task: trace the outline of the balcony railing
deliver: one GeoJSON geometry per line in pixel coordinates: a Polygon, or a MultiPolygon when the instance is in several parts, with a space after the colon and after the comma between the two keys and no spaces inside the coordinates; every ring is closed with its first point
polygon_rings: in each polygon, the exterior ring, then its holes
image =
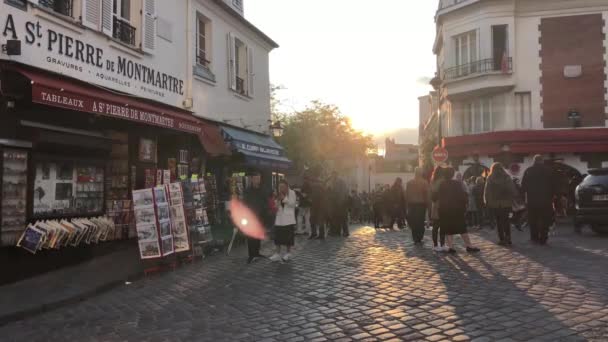
{"type": "Polygon", "coordinates": [[[135,37],[136,29],[127,22],[115,16],[113,24],[113,38],[117,39],[126,44],[134,46],[135,44],[135,37]]]}
{"type": "Polygon", "coordinates": [[[472,75],[492,73],[498,72],[509,73],[512,71],[512,57],[508,57],[505,59],[485,59],[466,64],[461,65],[447,69],[445,71],[444,80],[451,80],[472,75]]]}
{"type": "Polygon", "coordinates": [[[211,63],[210,61],[206,59],[206,54],[202,52],[200,52],[196,57],[196,61],[198,65],[208,68],[210,63],[211,63]]]}
{"type": "Polygon", "coordinates": [[[39,0],[39,5],[44,7],[57,13],[66,16],[73,17],[73,0],[39,0]]]}
{"type": "Polygon", "coordinates": [[[241,77],[236,77],[236,91],[241,94],[244,95],[245,95],[245,86],[244,88],[245,83],[244,79],[240,78],[241,77]]]}

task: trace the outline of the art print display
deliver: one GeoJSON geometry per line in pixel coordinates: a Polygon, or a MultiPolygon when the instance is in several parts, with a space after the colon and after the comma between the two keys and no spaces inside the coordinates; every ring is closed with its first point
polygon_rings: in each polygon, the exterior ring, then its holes
{"type": "Polygon", "coordinates": [[[183,208],[183,206],[179,205],[175,206],[171,206],[171,219],[174,221],[185,221],[185,216],[183,208]]]}
{"type": "Polygon", "coordinates": [[[178,236],[174,236],[174,248],[177,253],[190,250],[190,246],[188,236],[186,235],[182,235],[178,236]]]}
{"type": "Polygon", "coordinates": [[[24,151],[6,149],[3,151],[2,196],[1,207],[2,213],[1,230],[2,244],[13,246],[17,244],[19,235],[23,230],[26,225],[27,193],[27,188],[28,180],[27,173],[28,153],[24,151]]]}
{"type": "Polygon", "coordinates": [[[171,221],[169,220],[167,220],[159,222],[160,230],[161,237],[165,238],[164,237],[172,235],[171,225],[171,221]]]}
{"type": "Polygon", "coordinates": [[[169,170],[163,170],[163,184],[168,185],[166,184],[170,184],[172,180],[171,177],[171,171],[169,170]]]}
{"type": "Polygon", "coordinates": [[[176,253],[184,252],[190,250],[190,242],[187,222],[183,203],[184,203],[182,183],[178,182],[169,184],[169,195],[171,203],[171,209],[170,207],[172,230],[173,242],[176,253]]]}
{"type": "Polygon", "coordinates": [[[179,221],[174,224],[173,225],[173,234],[176,236],[186,235],[188,233],[187,230],[187,226],[186,222],[182,221],[179,221]]]}
{"type": "Polygon", "coordinates": [[[166,204],[161,204],[157,206],[157,217],[159,221],[168,220],[172,219],[171,218],[169,209],[169,205],[165,203],[166,204]]]}
{"type": "Polygon", "coordinates": [[[136,207],[135,210],[135,215],[137,225],[142,224],[151,224],[156,223],[156,214],[153,206],[149,206],[151,207],[136,207]]]}
{"type": "Polygon", "coordinates": [[[158,205],[167,203],[167,198],[165,188],[164,186],[160,186],[155,188],[154,189],[154,195],[155,203],[158,205]]]}
{"type": "Polygon", "coordinates": [[[40,217],[62,215],[94,214],[103,212],[104,196],[104,178],[105,172],[104,168],[90,165],[84,165],[67,162],[50,163],[45,161],[35,163],[35,172],[33,198],[33,212],[35,217],[40,217]]]}

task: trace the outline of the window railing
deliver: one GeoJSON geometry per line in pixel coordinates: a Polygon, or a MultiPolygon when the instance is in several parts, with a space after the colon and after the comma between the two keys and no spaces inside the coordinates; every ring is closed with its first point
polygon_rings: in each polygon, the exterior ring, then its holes
{"type": "Polygon", "coordinates": [[[66,16],[73,17],[73,0],[39,0],[39,5],[44,7],[57,13],[66,16]]]}
{"type": "Polygon", "coordinates": [[[245,95],[245,83],[244,79],[240,78],[241,77],[236,77],[236,91],[241,94],[244,95],[245,95]]]}
{"type": "Polygon", "coordinates": [[[113,38],[117,39],[126,44],[135,46],[135,37],[136,29],[127,22],[115,16],[113,24],[113,38]]]}
{"type": "Polygon", "coordinates": [[[470,63],[457,66],[445,70],[444,75],[444,80],[450,80],[468,76],[478,74],[482,74],[498,72],[509,73],[512,71],[512,57],[507,57],[505,60],[501,59],[493,59],[495,58],[481,60],[470,63]]]}
{"type": "Polygon", "coordinates": [[[206,59],[206,54],[202,52],[198,54],[197,53],[196,60],[197,64],[204,67],[208,68],[210,63],[211,63],[210,61],[206,59]]]}

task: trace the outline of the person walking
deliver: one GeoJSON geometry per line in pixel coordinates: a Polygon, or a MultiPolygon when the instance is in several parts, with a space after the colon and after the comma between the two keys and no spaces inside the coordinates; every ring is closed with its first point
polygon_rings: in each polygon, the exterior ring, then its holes
{"type": "Polygon", "coordinates": [[[437,166],[433,172],[431,179],[431,197],[432,201],[431,206],[431,212],[432,236],[434,248],[435,252],[447,252],[448,249],[445,245],[445,236],[444,232],[441,228],[440,224],[439,207],[440,209],[439,200],[439,190],[441,185],[444,181],[444,168],[437,166]]]}
{"type": "Polygon", "coordinates": [[[553,219],[553,213],[552,202],[555,190],[555,184],[553,174],[550,168],[544,164],[544,158],[540,155],[534,156],[534,164],[525,171],[522,181],[522,189],[526,196],[526,201],[528,213],[528,223],[530,228],[531,242],[542,245],[546,245],[548,238],[548,231],[553,219]]]}
{"type": "Polygon", "coordinates": [[[296,194],[285,180],[281,180],[279,183],[279,189],[276,202],[277,204],[277,212],[275,220],[275,235],[274,239],[276,248],[276,251],[274,255],[270,257],[270,260],[274,262],[291,260],[291,249],[295,243],[295,225],[296,227],[295,211],[297,200],[296,194]],[[286,254],[281,256],[281,247],[284,246],[286,250],[286,254]]]}
{"type": "Polygon", "coordinates": [[[302,187],[297,195],[298,195],[299,202],[297,216],[297,225],[296,234],[311,234],[311,224],[310,220],[311,212],[311,203],[310,198],[311,188],[310,181],[308,176],[306,176],[302,187]]]}
{"type": "MultiPolygon", "coordinates": [[[[262,180],[260,172],[256,171],[251,174],[251,186],[244,191],[244,203],[256,216],[262,225],[267,226],[270,214],[270,208],[269,204],[271,196],[269,192],[265,191],[261,185],[262,180]]],[[[248,263],[251,263],[264,256],[260,254],[261,240],[249,237],[247,238],[248,250],[248,263]]]]}
{"type": "Polygon", "coordinates": [[[424,179],[422,169],[418,167],[415,170],[415,178],[406,183],[405,200],[407,211],[407,219],[411,228],[413,240],[416,245],[422,245],[425,231],[425,219],[427,211],[430,206],[430,184],[424,179]]]}
{"type": "Polygon", "coordinates": [[[441,229],[447,237],[448,252],[455,253],[453,235],[460,235],[465,243],[467,252],[480,252],[479,248],[473,246],[467,231],[465,216],[466,212],[467,198],[466,192],[463,187],[462,182],[453,179],[455,172],[454,168],[448,167],[443,172],[444,180],[441,184],[438,191],[439,211],[439,217],[441,229]]]}
{"type": "Polygon", "coordinates": [[[326,224],[328,220],[327,203],[327,191],[324,185],[319,178],[321,174],[317,171],[314,171],[310,182],[310,193],[311,206],[310,211],[311,233],[309,239],[318,239],[323,240],[326,236],[326,224]]]}
{"type": "Polygon", "coordinates": [[[390,189],[390,197],[389,203],[390,209],[390,224],[388,228],[392,230],[396,222],[399,229],[404,229],[403,220],[405,208],[405,195],[403,187],[403,180],[398,177],[395,181],[390,189]]]}
{"type": "Polygon", "coordinates": [[[337,172],[333,171],[331,178],[331,188],[333,209],[331,214],[332,218],[332,235],[337,236],[341,235],[345,237],[349,237],[348,218],[348,190],[345,182],[338,176],[337,172]]]}
{"type": "MultiPolygon", "coordinates": [[[[483,177],[478,177],[475,179],[475,183],[472,189],[472,200],[475,207],[475,210],[472,211],[472,224],[475,229],[481,229],[483,222],[483,213],[485,209],[484,197],[485,185],[485,181],[483,177]]],[[[471,201],[468,202],[471,203],[471,201]]]]}
{"type": "Polygon", "coordinates": [[[501,163],[494,163],[491,168],[490,174],[487,180],[484,193],[484,197],[486,205],[491,212],[496,222],[499,241],[498,244],[504,246],[512,246],[510,221],[508,216],[511,212],[513,204],[517,197],[517,190],[511,178],[507,173],[501,163]]]}

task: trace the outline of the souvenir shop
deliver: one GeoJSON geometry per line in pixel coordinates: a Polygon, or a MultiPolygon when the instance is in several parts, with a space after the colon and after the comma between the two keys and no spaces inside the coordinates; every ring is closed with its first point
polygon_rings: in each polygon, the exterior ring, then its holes
{"type": "MultiPolygon", "coordinates": [[[[19,278],[28,277],[27,272],[42,272],[89,257],[96,246],[113,241],[124,241],[138,236],[132,194],[133,190],[153,188],[158,185],[203,178],[207,158],[211,156],[218,158],[229,153],[222,141],[219,127],[195,119],[191,113],[165,105],[117,93],[72,79],[16,64],[5,63],[0,65],[1,94],[0,101],[0,137],[2,202],[0,240],[0,259],[7,257],[18,270],[12,273],[19,278]],[[26,226],[41,224],[25,234],[26,226]],[[37,235],[44,233],[46,238],[38,240],[37,235]]],[[[211,210],[218,206],[217,181],[211,178],[208,195],[211,210]]],[[[1,279],[1,284],[15,279],[1,279]]]]}

